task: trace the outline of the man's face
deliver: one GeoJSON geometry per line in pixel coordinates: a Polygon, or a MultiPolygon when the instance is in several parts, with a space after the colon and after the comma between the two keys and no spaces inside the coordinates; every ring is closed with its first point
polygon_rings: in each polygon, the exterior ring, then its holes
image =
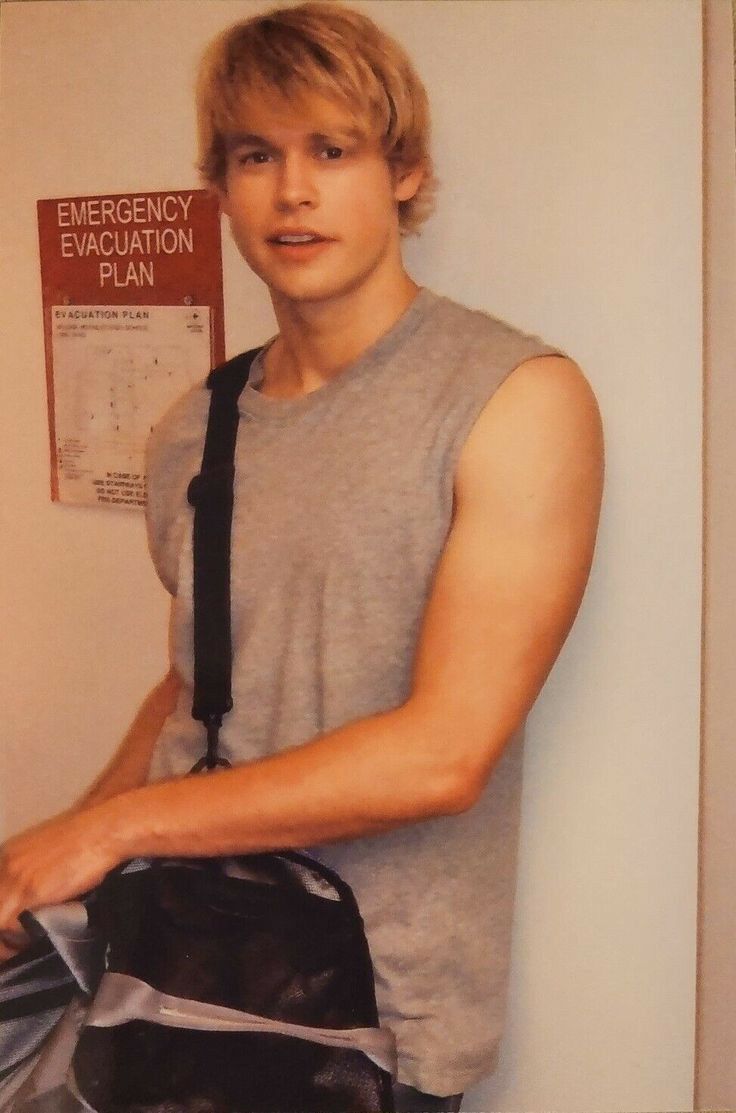
{"type": "Polygon", "coordinates": [[[221,195],[222,210],[228,215],[236,245],[251,268],[269,287],[274,298],[316,303],[341,296],[376,278],[388,281],[401,273],[397,202],[414,195],[421,181],[421,171],[413,171],[396,184],[378,144],[358,134],[348,111],[320,97],[311,98],[308,111],[298,111],[281,98],[251,98],[243,103],[240,126],[229,135],[225,188],[221,195]],[[287,244],[277,238],[290,233],[313,232],[321,239],[307,244],[287,244]]]}

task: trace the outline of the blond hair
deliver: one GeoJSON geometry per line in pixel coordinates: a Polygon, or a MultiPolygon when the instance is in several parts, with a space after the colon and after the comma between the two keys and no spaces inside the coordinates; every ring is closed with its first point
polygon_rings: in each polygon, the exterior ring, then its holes
{"type": "Polygon", "coordinates": [[[299,103],[313,92],[348,107],[355,119],[379,145],[394,174],[422,165],[426,173],[414,198],[398,202],[400,235],[416,234],[434,209],[437,184],[430,152],[430,113],[426,91],[403,47],[366,16],[336,0],[309,0],[294,6],[277,8],[236,23],[222,31],[204,52],[199,69],[196,98],[199,149],[197,167],[205,185],[223,187],[227,162],[225,135],[237,123],[237,112],[243,93],[272,91],[299,103]]]}

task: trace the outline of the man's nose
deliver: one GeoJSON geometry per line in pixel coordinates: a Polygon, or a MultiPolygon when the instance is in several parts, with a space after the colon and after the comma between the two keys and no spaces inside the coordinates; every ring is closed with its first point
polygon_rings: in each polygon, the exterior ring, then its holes
{"type": "Polygon", "coordinates": [[[310,158],[300,154],[287,154],[283,159],[278,177],[278,191],[277,196],[279,208],[286,209],[305,204],[316,204],[318,197],[315,169],[310,158]]]}

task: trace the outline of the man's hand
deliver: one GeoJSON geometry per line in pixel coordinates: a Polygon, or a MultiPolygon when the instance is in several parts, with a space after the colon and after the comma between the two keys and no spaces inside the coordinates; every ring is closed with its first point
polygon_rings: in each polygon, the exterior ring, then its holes
{"type": "Polygon", "coordinates": [[[180,686],[177,674],[172,669],[147,696],[116,754],[92,786],[72,808],[0,845],[0,961],[4,961],[28,945],[29,939],[16,918],[19,912],[76,897],[96,885],[108,871],[127,857],[120,840],[116,843],[113,837],[112,808],[105,805],[113,798],[145,782],[154,745],[166,718],[174,709],[180,686]]]}
{"type": "Polygon", "coordinates": [[[0,848],[0,961],[20,950],[26,941],[17,918],[20,912],[76,897],[98,884],[109,870],[123,860],[123,856],[115,847],[103,805],[78,812],[65,812],[8,840],[0,848]]]}

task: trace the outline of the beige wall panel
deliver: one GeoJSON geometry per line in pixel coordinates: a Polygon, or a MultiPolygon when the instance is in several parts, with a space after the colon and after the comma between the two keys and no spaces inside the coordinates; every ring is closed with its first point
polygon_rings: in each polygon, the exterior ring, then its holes
{"type": "Polygon", "coordinates": [[[733,428],[736,411],[736,380],[734,373],[736,346],[736,181],[734,106],[733,14],[729,0],[706,0],[704,35],[705,57],[705,141],[704,145],[705,255],[704,280],[705,304],[705,513],[703,722],[696,1093],[697,1109],[736,1108],[736,849],[736,748],[734,744],[736,697],[732,678],[736,646],[736,439],[733,428]]]}

